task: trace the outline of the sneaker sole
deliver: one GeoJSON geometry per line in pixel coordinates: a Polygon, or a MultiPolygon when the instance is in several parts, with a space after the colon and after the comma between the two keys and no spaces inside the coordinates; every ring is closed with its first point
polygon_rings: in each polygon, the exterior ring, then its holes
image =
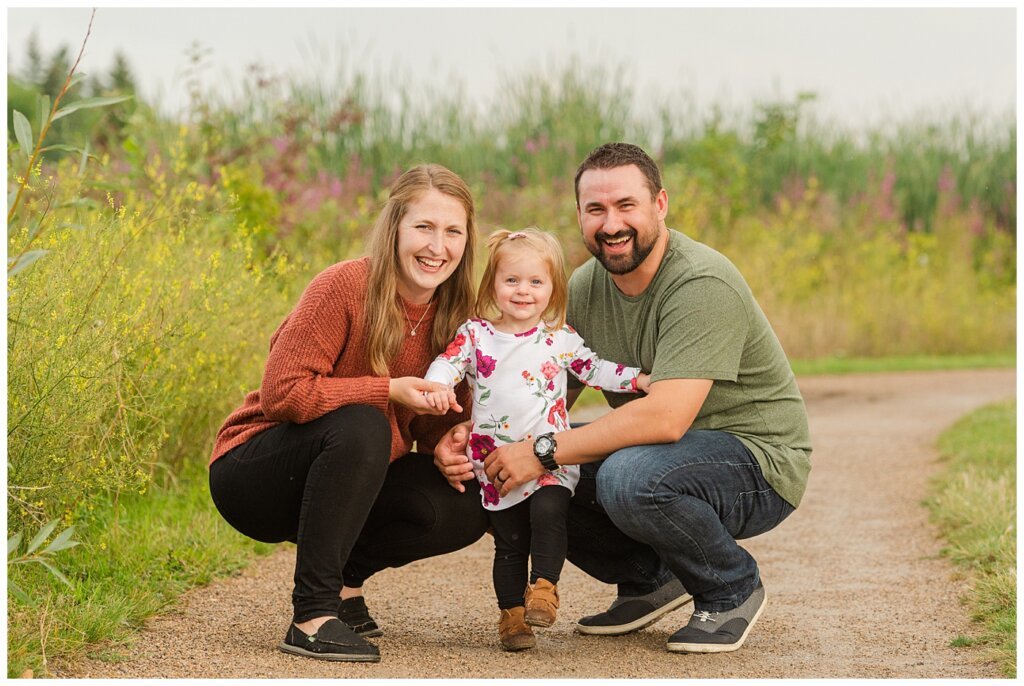
{"type": "Polygon", "coordinates": [[[358,662],[368,662],[375,663],[380,662],[380,655],[352,655],[325,653],[316,653],[282,642],[279,646],[279,650],[285,653],[322,660],[331,661],[358,662]]]}
{"type": "Polygon", "coordinates": [[[627,634],[647,627],[659,620],[665,615],[694,600],[690,594],[684,594],[657,609],[629,623],[617,625],[590,626],[577,623],[576,628],[579,633],[589,635],[604,635],[611,636],[627,634]]]}
{"type": "Polygon", "coordinates": [[[667,648],[669,652],[691,653],[722,653],[735,651],[742,647],[749,633],[762,613],[767,603],[767,595],[765,595],[761,605],[758,609],[745,630],[736,643],[730,644],[679,643],[667,642],[667,648]]]}
{"type": "Polygon", "coordinates": [[[525,623],[530,626],[543,628],[547,628],[553,625],[554,621],[545,621],[537,619],[525,618],[525,623]]]}

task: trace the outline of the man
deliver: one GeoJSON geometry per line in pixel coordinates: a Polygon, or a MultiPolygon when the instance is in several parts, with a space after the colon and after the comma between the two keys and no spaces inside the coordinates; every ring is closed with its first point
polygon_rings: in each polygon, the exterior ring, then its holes
{"type": "MultiPolygon", "coordinates": [[[[618,584],[619,596],[605,612],[580,619],[576,629],[585,634],[616,635],[637,631],[692,600],[695,610],[689,622],[668,638],[667,649],[676,652],[727,652],[740,648],[764,607],[766,596],[755,559],[735,541],[771,530],[798,506],[806,485],[811,448],[804,404],[782,347],[739,272],[724,256],[665,225],[669,199],[655,162],[637,146],[615,142],[595,149],[580,165],[575,179],[578,220],[585,244],[594,256],[570,278],[569,321],[598,355],[650,371],[652,384],[648,396],[605,394],[616,409],[586,426],[502,447],[486,458],[487,476],[505,492],[540,475],[554,464],[581,464],[582,477],[569,514],[569,560],[600,581],[618,584]]],[[[464,436],[453,433],[440,445],[436,461],[457,488],[469,466],[457,453],[464,436]]]]}

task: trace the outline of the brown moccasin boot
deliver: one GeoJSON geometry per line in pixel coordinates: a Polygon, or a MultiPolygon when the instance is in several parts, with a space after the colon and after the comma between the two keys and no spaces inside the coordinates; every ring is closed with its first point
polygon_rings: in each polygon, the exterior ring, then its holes
{"type": "Polygon", "coordinates": [[[559,602],[557,586],[545,579],[539,578],[535,584],[527,586],[525,594],[525,621],[528,625],[540,627],[549,627],[556,621],[559,602]]]}
{"type": "Polygon", "coordinates": [[[531,629],[524,621],[524,607],[519,606],[513,608],[501,610],[499,621],[499,634],[502,647],[507,651],[518,651],[533,648],[536,644],[536,639],[531,629]]]}

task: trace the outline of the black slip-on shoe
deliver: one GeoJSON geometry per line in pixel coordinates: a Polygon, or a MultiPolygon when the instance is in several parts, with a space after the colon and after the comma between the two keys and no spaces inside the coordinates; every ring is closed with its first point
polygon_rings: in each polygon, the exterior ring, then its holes
{"type": "Polygon", "coordinates": [[[339,619],[349,625],[356,634],[365,637],[378,637],[384,634],[369,613],[363,596],[341,600],[339,607],[339,619]]]}
{"type": "Polygon", "coordinates": [[[761,614],[766,604],[766,594],[763,586],[760,582],[747,600],[735,609],[721,612],[700,611],[693,614],[688,624],[668,638],[667,647],[670,652],[701,653],[714,653],[735,651],[743,645],[751,629],[761,614]]]}
{"type": "Polygon", "coordinates": [[[331,618],[321,626],[315,634],[307,635],[293,624],[289,628],[285,639],[279,646],[280,650],[287,653],[329,661],[380,662],[380,654],[378,648],[359,636],[345,623],[335,618],[331,618]]]}
{"type": "Polygon", "coordinates": [[[591,635],[623,635],[646,627],[657,621],[666,614],[692,601],[692,597],[677,579],[672,580],[653,592],[640,596],[619,596],[605,612],[581,618],[575,627],[579,633],[591,635]]]}

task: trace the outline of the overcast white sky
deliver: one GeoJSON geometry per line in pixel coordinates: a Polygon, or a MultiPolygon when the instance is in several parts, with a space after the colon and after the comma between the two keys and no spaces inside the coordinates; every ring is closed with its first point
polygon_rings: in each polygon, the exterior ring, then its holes
{"type": "MultiPolygon", "coordinates": [[[[289,75],[310,74],[323,66],[311,53],[325,54],[328,65],[350,64],[379,75],[443,89],[451,80],[461,81],[470,100],[487,102],[502,76],[564,64],[573,53],[589,64],[625,65],[636,86],[638,112],[655,97],[671,99],[684,92],[701,107],[713,102],[746,108],[755,100],[812,91],[820,94],[816,112],[852,125],[906,118],[920,112],[971,111],[989,114],[1013,113],[1017,98],[1016,45],[1017,9],[1006,7],[994,9],[739,9],[672,8],[631,10],[611,8],[527,9],[328,9],[145,9],[99,8],[82,67],[86,73],[108,71],[115,51],[124,51],[140,81],[143,96],[174,112],[187,102],[183,81],[187,48],[195,41],[211,50],[207,79],[222,84],[235,84],[247,65],[258,61],[274,72],[289,75]]],[[[9,71],[23,68],[26,39],[35,30],[46,54],[63,43],[77,51],[88,22],[88,8],[7,9],[9,71]]]]}

